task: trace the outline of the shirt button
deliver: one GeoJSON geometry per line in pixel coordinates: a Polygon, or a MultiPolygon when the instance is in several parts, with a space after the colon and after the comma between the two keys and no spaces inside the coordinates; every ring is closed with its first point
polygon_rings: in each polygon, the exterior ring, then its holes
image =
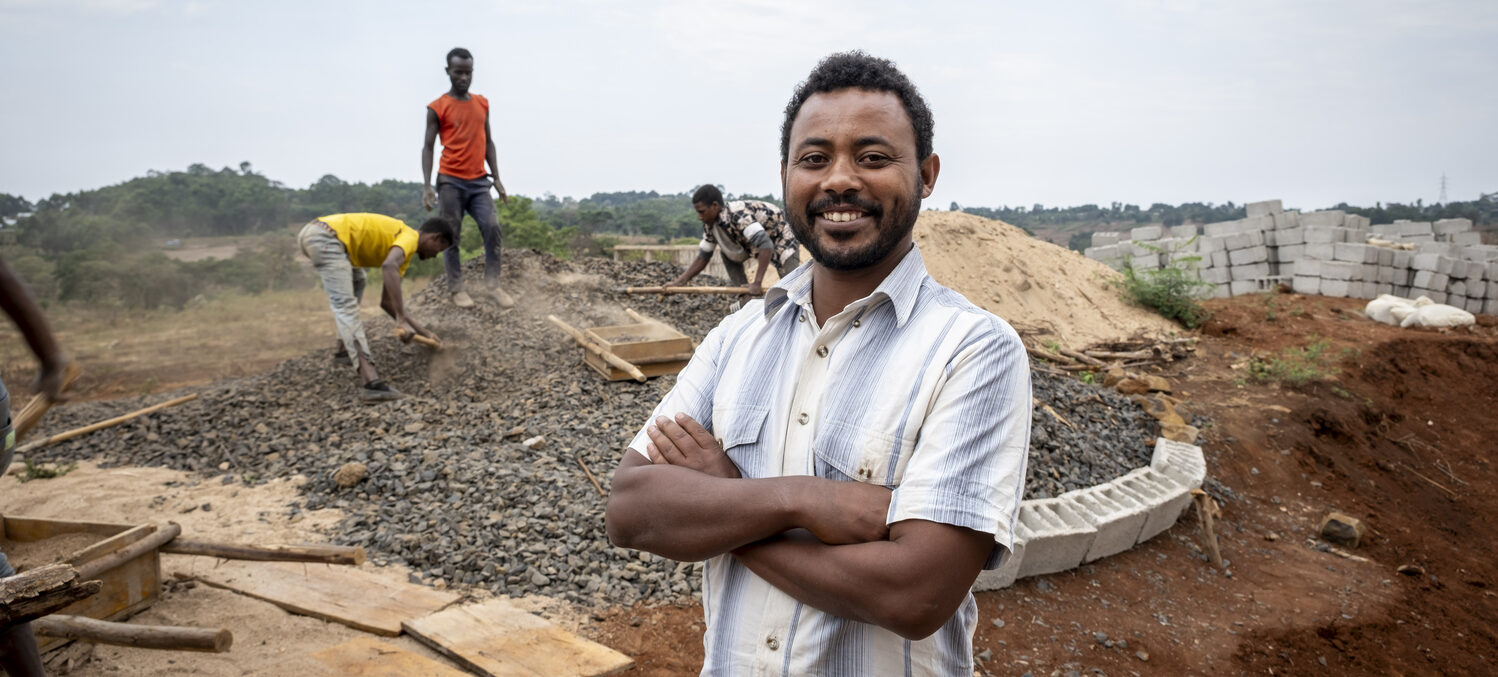
{"type": "Polygon", "coordinates": [[[805,425],[809,422],[810,418],[808,414],[803,412],[799,416],[797,420],[800,424],[805,425]]]}
{"type": "Polygon", "coordinates": [[[818,347],[816,352],[819,357],[827,357],[828,353],[828,348],[824,345],[818,347]]]}
{"type": "Polygon", "coordinates": [[[802,312],[798,312],[798,322],[806,322],[806,316],[804,311],[800,311],[802,312]]]}
{"type": "Polygon", "coordinates": [[[856,328],[861,326],[861,320],[856,319],[852,322],[852,326],[856,328]]]}
{"type": "Polygon", "coordinates": [[[767,638],[767,645],[770,650],[775,651],[779,649],[780,645],[779,640],[772,636],[767,638]]]}

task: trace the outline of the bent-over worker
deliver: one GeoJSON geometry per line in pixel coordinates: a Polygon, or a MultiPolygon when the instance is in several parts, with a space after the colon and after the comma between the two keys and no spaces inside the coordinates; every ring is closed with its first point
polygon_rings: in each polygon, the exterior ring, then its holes
{"type": "Polygon", "coordinates": [[[366,282],[365,268],[380,267],[383,285],[380,307],[393,319],[406,340],[416,335],[438,338],[405,311],[400,281],[413,256],[426,260],[455,244],[455,236],[450,222],[440,217],[427,220],[417,232],[396,218],[370,213],[351,213],[324,216],[310,222],[300,231],[299,242],[303,253],[309,257],[322,280],[334,317],[339,343],[334,356],[335,363],[356,366],[362,384],[361,401],[372,403],[397,399],[403,395],[379,378],[371,359],[369,345],[359,314],[359,307],[366,282]]]}
{"type": "Polygon", "coordinates": [[[681,275],[666,286],[683,286],[706,268],[714,253],[718,252],[731,282],[737,286],[746,286],[750,296],[759,296],[763,291],[762,284],[769,266],[774,265],[782,279],[800,264],[797,237],[786,224],[782,210],[772,203],[755,200],[737,200],[725,202],[721,191],[710,183],[696,189],[692,198],[694,208],[704,226],[704,234],[699,246],[699,255],[681,275]],[[752,256],[756,259],[757,265],[753,281],[749,281],[744,264],[752,256]]]}

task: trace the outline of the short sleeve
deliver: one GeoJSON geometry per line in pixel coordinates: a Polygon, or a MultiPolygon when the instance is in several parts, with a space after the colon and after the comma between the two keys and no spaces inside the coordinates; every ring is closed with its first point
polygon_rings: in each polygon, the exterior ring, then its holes
{"type": "Polygon", "coordinates": [[[1030,427],[1032,399],[1028,358],[1019,338],[1009,326],[995,319],[982,325],[946,366],[945,381],[921,427],[918,440],[899,486],[893,492],[888,518],[889,524],[913,518],[952,525],[992,534],[1004,550],[995,549],[985,568],[996,567],[1013,547],[1013,528],[1023,493],[1030,427]]]}
{"type": "Polygon", "coordinates": [[[648,457],[646,450],[649,439],[646,430],[655,418],[662,415],[672,417],[683,412],[710,430],[712,425],[714,386],[718,372],[719,351],[722,349],[730,316],[713,329],[695,351],[687,366],[678,374],[676,384],[658,404],[631,442],[628,448],[648,457]]]}
{"type": "Polygon", "coordinates": [[[400,230],[394,239],[393,246],[399,247],[403,250],[404,258],[399,270],[400,274],[403,276],[413,256],[417,250],[419,242],[419,235],[417,231],[405,225],[401,225],[400,230]]]}

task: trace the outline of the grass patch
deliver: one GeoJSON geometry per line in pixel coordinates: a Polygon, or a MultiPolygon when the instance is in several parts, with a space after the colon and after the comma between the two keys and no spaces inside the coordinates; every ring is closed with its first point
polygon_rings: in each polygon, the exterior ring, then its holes
{"type": "MultiPolygon", "coordinates": [[[[1197,328],[1209,318],[1210,314],[1199,302],[1200,298],[1215,285],[1200,279],[1198,268],[1200,256],[1175,256],[1179,250],[1195,241],[1195,238],[1167,253],[1171,256],[1171,263],[1160,270],[1137,270],[1127,262],[1122,271],[1123,278],[1116,283],[1129,299],[1135,303],[1153,309],[1164,317],[1177,321],[1187,328],[1197,328]]],[[[1159,254],[1163,250],[1146,244],[1141,245],[1159,254]]]]}
{"type": "Polygon", "coordinates": [[[18,481],[24,483],[36,479],[50,479],[63,476],[76,469],[76,463],[70,463],[66,465],[60,465],[46,466],[35,464],[28,458],[24,460],[25,470],[17,475],[18,481]]]}
{"type": "Polygon", "coordinates": [[[1248,371],[1255,380],[1263,382],[1273,381],[1300,387],[1311,382],[1331,379],[1341,373],[1336,363],[1356,352],[1348,348],[1333,356],[1330,345],[1326,340],[1312,337],[1312,342],[1303,347],[1290,346],[1282,350],[1276,355],[1255,357],[1249,362],[1248,371]]]}

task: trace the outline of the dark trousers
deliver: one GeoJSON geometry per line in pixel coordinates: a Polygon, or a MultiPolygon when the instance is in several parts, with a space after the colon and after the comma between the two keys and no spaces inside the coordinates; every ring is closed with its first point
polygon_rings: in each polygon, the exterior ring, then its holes
{"type": "MultiPolygon", "coordinates": [[[[491,284],[497,284],[500,278],[501,264],[502,236],[495,205],[490,192],[493,183],[486,177],[466,180],[439,174],[437,184],[440,214],[454,225],[456,237],[461,240],[462,217],[465,212],[473,217],[479,228],[485,251],[485,280],[491,284]]],[[[456,241],[453,246],[443,252],[446,278],[450,291],[455,292],[462,290],[462,277],[460,251],[456,241]]]]}

